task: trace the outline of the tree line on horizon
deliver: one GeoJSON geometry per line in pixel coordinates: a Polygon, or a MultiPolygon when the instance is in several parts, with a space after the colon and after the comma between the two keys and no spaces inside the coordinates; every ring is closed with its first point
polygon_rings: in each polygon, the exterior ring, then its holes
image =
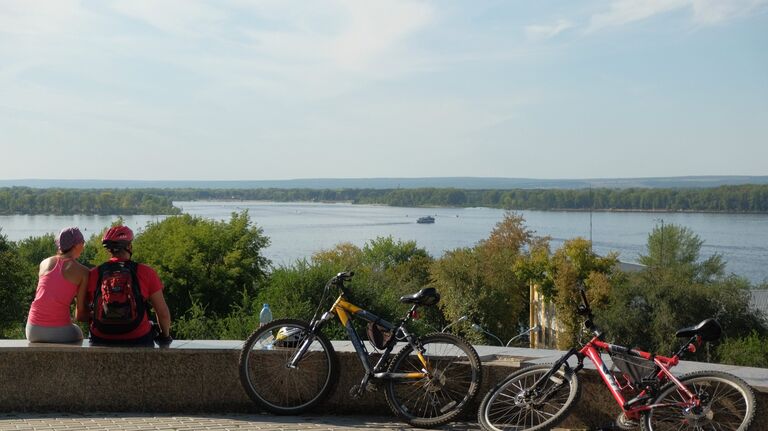
{"type": "Polygon", "coordinates": [[[285,202],[350,202],[354,204],[377,204],[402,207],[486,207],[510,210],[617,211],[667,211],[753,213],[768,213],[768,185],[733,185],[710,188],[651,188],[537,189],[485,190],[442,188],[388,189],[128,189],[41,189],[25,187],[12,187],[0,188],[0,215],[25,214],[92,214],[107,215],[111,214],[134,215],[180,214],[181,210],[172,204],[177,201],[212,200],[251,200],[285,202]]]}
{"type": "Polygon", "coordinates": [[[150,189],[145,190],[129,189],[42,189],[23,187],[0,188],[0,215],[12,215],[17,214],[32,215],[36,214],[67,215],[81,214],[90,215],[169,215],[182,213],[179,208],[174,207],[171,199],[150,189]]]}

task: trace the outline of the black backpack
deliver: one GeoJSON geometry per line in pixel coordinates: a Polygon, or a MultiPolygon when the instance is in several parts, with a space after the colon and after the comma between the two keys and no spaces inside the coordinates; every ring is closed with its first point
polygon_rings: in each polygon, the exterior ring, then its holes
{"type": "Polygon", "coordinates": [[[141,294],[137,273],[138,265],[132,261],[106,262],[98,267],[98,279],[91,306],[92,310],[92,325],[101,332],[107,334],[125,334],[139,327],[147,311],[147,304],[141,294]]]}

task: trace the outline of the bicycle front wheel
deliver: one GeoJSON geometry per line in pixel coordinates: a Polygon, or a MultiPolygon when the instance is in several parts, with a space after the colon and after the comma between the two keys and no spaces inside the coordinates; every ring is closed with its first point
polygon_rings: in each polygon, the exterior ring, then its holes
{"type": "MultiPolygon", "coordinates": [[[[477,394],[481,380],[481,371],[480,360],[474,348],[466,341],[452,334],[436,333],[420,337],[421,353],[428,365],[429,377],[407,380],[388,380],[386,387],[386,398],[389,406],[395,415],[413,426],[424,427],[439,426],[452,420],[465,410],[477,394]]],[[[425,368],[411,344],[404,347],[393,359],[389,367],[389,373],[424,373],[425,368]]]]}
{"type": "Polygon", "coordinates": [[[692,405],[674,382],[667,383],[660,391],[653,403],[662,405],[651,410],[644,416],[642,423],[644,431],[685,430],[715,430],[744,431],[748,430],[755,413],[755,399],[753,391],[742,379],[727,373],[715,371],[699,371],[681,376],[678,380],[701,401],[699,406],[692,405]]]}
{"type": "Polygon", "coordinates": [[[577,376],[562,367],[554,372],[552,376],[536,387],[535,383],[552,369],[553,364],[543,364],[523,368],[509,375],[486,394],[478,410],[478,421],[483,429],[489,431],[521,431],[548,430],[560,423],[579,399],[579,382],[577,376]]]}
{"type": "Polygon", "coordinates": [[[240,380],[248,396],[260,407],[274,414],[298,414],[310,409],[330,394],[338,379],[338,367],[335,352],[329,340],[321,334],[311,334],[309,324],[300,320],[282,319],[268,323],[256,330],[245,342],[240,355],[239,366],[240,380]],[[307,339],[311,340],[309,347],[295,367],[289,367],[291,360],[307,339]]]}

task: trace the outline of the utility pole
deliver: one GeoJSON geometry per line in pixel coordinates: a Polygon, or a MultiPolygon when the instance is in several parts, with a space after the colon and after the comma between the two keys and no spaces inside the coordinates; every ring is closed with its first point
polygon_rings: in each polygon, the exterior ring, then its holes
{"type": "Polygon", "coordinates": [[[660,257],[662,265],[664,265],[664,221],[662,217],[661,222],[661,246],[660,257]]]}
{"type": "Polygon", "coordinates": [[[590,202],[589,217],[589,234],[590,248],[590,252],[593,252],[593,240],[592,236],[593,228],[592,220],[594,203],[591,183],[590,182],[589,189],[590,202]]]}
{"type": "Polygon", "coordinates": [[[664,219],[662,218],[657,218],[656,221],[660,222],[661,227],[660,234],[660,240],[659,261],[660,261],[659,266],[662,267],[664,266],[664,219]]]}

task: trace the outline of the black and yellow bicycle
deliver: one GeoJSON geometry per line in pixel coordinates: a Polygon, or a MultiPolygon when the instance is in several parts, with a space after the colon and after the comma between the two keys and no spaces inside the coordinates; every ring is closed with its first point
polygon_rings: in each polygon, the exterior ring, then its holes
{"type": "Polygon", "coordinates": [[[467,408],[477,394],[481,379],[480,360],[476,351],[468,342],[452,334],[434,333],[419,337],[409,332],[406,326],[414,316],[418,307],[435,305],[440,297],[435,288],[425,288],[416,293],[401,297],[400,302],[411,304],[410,311],[395,325],[347,301],[350,292],[344,283],[352,278],[353,272],[342,272],[333,277],[325,286],[322,297],[314,316],[310,322],[292,319],[275,320],[259,328],[246,340],[240,356],[239,367],[241,381],[250,398],[263,409],[275,414],[299,414],[314,407],[329,395],[338,383],[339,365],[333,345],[321,331],[322,327],[336,315],[345,328],[365,372],[361,382],[350,390],[350,396],[359,397],[367,390],[378,387],[384,387],[387,402],[394,414],[411,425],[422,427],[438,426],[453,420],[467,408]],[[368,339],[382,353],[379,359],[374,361],[364,342],[353,327],[352,318],[359,318],[368,322],[368,339]],[[329,310],[318,316],[333,286],[341,292],[329,310]],[[389,360],[396,347],[402,348],[389,360]]]}

